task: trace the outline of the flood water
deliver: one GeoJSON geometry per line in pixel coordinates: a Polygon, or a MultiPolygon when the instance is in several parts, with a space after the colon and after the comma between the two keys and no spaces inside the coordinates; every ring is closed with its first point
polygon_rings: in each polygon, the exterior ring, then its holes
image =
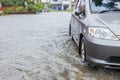
{"type": "Polygon", "coordinates": [[[67,12],[49,12],[49,13],[26,15],[19,15],[1,16],[0,19],[0,80],[120,80],[120,71],[116,70],[100,68],[93,68],[95,69],[86,66],[86,67],[81,64],[77,46],[76,45],[68,34],[69,23],[70,19],[71,13],[67,12]]]}

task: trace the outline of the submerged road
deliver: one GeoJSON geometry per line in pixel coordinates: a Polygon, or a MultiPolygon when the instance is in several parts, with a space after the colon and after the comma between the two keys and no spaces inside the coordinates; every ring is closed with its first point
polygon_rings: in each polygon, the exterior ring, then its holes
{"type": "Polygon", "coordinates": [[[85,67],[81,64],[80,59],[78,53],[78,49],[77,47],[68,34],[68,27],[70,19],[71,14],[67,12],[52,12],[54,13],[49,13],[26,15],[16,15],[4,16],[0,16],[0,80],[120,80],[120,71],[108,69],[99,68],[93,69],[89,67],[85,67]]]}

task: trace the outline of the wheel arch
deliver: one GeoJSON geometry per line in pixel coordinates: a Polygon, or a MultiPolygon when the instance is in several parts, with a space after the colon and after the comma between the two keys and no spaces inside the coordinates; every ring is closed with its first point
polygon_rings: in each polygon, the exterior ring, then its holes
{"type": "Polygon", "coordinates": [[[81,33],[79,37],[79,51],[78,51],[81,56],[80,48],[81,44],[82,37],[83,39],[83,34],[81,33]]]}
{"type": "Polygon", "coordinates": [[[80,45],[82,37],[83,39],[83,34],[81,32],[79,39],[79,47],[80,45]]]}

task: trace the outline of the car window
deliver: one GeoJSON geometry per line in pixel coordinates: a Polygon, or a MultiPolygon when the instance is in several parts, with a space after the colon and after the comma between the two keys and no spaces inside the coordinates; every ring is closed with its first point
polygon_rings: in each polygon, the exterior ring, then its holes
{"type": "Polygon", "coordinates": [[[92,13],[95,13],[103,11],[114,10],[120,10],[120,0],[90,0],[90,8],[92,13]]]}
{"type": "Polygon", "coordinates": [[[80,9],[81,15],[82,13],[85,17],[85,0],[81,0],[80,5],[80,9]]]}

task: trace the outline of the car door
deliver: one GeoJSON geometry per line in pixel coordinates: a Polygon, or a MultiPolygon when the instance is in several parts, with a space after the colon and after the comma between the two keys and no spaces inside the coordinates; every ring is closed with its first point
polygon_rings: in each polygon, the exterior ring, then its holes
{"type": "Polygon", "coordinates": [[[76,18],[75,23],[75,33],[76,37],[75,35],[75,41],[78,46],[79,46],[80,36],[81,32],[82,34],[82,29],[84,25],[84,21],[86,17],[85,6],[85,0],[81,0],[79,6],[78,4],[78,9],[80,9],[80,15],[79,16],[75,15],[75,20],[76,18]]]}
{"type": "Polygon", "coordinates": [[[74,39],[75,43],[77,40],[77,19],[75,19],[79,17],[75,15],[75,10],[78,9],[78,8],[80,4],[81,0],[78,0],[77,4],[76,5],[75,9],[72,14],[71,25],[72,35],[74,39]]]}

